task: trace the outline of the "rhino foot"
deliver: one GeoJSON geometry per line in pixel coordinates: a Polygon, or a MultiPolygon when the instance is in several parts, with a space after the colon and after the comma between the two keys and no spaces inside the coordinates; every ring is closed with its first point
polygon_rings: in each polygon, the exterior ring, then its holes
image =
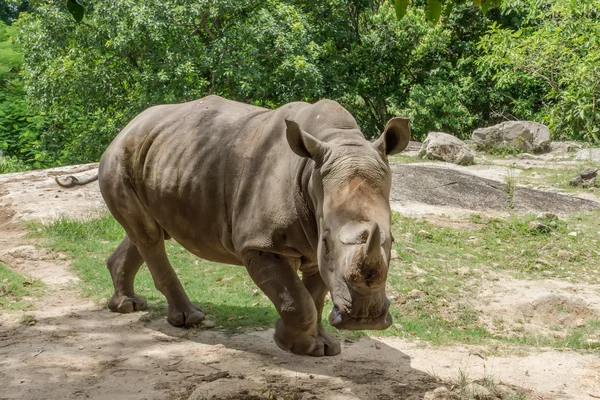
{"type": "Polygon", "coordinates": [[[308,355],[316,357],[329,356],[337,355],[341,353],[341,346],[340,341],[334,338],[326,332],[322,326],[318,327],[317,332],[310,332],[304,333],[299,336],[291,343],[282,320],[281,319],[276,322],[276,329],[274,337],[276,344],[282,349],[300,355],[308,355]]]}
{"type": "Polygon", "coordinates": [[[193,326],[198,325],[205,319],[205,314],[197,307],[191,303],[189,303],[189,306],[184,310],[179,309],[169,306],[168,315],[167,320],[170,325],[177,327],[184,327],[188,328],[193,326]]]}
{"type": "Polygon", "coordinates": [[[118,295],[115,293],[110,300],[108,304],[109,309],[114,312],[125,313],[131,313],[135,311],[139,311],[147,309],[147,303],[145,299],[137,295],[130,296],[122,295],[118,295]]]}

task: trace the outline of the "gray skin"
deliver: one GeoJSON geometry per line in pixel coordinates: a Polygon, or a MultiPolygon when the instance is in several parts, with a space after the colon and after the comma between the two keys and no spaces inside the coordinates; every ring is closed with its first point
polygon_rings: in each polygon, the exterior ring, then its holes
{"type": "Polygon", "coordinates": [[[393,118],[379,139],[372,144],[364,138],[351,114],[334,101],[323,100],[313,104],[298,102],[270,110],[211,96],[183,104],[157,106],[144,111],[128,124],[104,153],[99,166],[99,185],[109,210],[128,234],[106,262],[116,290],[108,305],[112,311],[126,313],[147,308],[146,301],[134,292],[134,277],[145,260],[157,288],[168,300],[168,323],[184,327],[200,324],[205,314],[190,301],[167,258],[164,240],[172,238],[193,254],[206,260],[245,266],[252,279],[274,304],[280,316],[276,324],[274,339],[279,348],[298,354],[317,356],[340,354],[341,344],[323,329],[321,318],[325,296],[329,290],[334,304],[328,323],[339,329],[387,329],[392,321],[385,289],[392,240],[389,198],[391,179],[387,156],[403,150],[410,140],[408,119],[393,118]]]}

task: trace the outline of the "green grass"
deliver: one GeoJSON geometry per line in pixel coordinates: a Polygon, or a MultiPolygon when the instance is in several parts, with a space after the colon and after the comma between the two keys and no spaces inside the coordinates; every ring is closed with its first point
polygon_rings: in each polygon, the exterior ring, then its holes
{"type": "Polygon", "coordinates": [[[27,278],[19,274],[0,264],[0,309],[7,311],[28,311],[34,308],[32,298],[41,295],[42,289],[44,285],[39,281],[27,278]]]}
{"type": "MultiPolygon", "coordinates": [[[[483,344],[493,341],[506,343],[590,350],[600,348],[598,342],[587,340],[600,334],[600,323],[592,321],[583,327],[571,329],[562,339],[521,333],[503,336],[490,333],[480,322],[480,316],[471,301],[482,283],[495,279],[499,275],[523,279],[555,278],[573,282],[600,283],[600,229],[597,224],[600,212],[572,216],[566,221],[540,220],[546,224],[555,226],[547,233],[532,230],[529,224],[536,216],[521,216],[503,220],[475,215],[462,227],[444,227],[421,220],[394,215],[393,234],[395,239],[394,248],[400,256],[390,266],[387,291],[394,300],[391,309],[395,324],[387,331],[343,333],[348,338],[369,334],[417,338],[440,344],[455,342],[483,344]],[[578,232],[577,238],[569,235],[572,231],[578,232]]],[[[277,317],[274,307],[257,289],[243,267],[226,265],[199,260],[172,241],[166,245],[169,257],[192,301],[199,305],[219,326],[229,331],[239,328],[272,326],[277,317]]],[[[123,230],[110,215],[87,222],[61,220],[49,225],[31,225],[32,235],[44,238],[44,246],[67,253],[73,260],[73,267],[82,280],[80,290],[93,298],[109,298],[112,294],[112,283],[104,262],[123,237],[123,230]]],[[[153,312],[150,317],[166,315],[166,301],[156,289],[146,268],[142,268],[136,279],[136,291],[147,299],[153,312]]],[[[332,307],[328,303],[325,313],[332,307]]]]}
{"type": "Polygon", "coordinates": [[[571,186],[569,183],[572,178],[586,167],[591,167],[600,168],[600,164],[586,163],[576,167],[570,166],[565,166],[565,168],[541,168],[539,167],[527,169],[523,169],[519,175],[515,179],[517,184],[530,186],[543,187],[553,187],[562,189],[568,192],[588,192],[600,188],[600,177],[597,179],[596,184],[593,188],[586,188],[571,186]]]}

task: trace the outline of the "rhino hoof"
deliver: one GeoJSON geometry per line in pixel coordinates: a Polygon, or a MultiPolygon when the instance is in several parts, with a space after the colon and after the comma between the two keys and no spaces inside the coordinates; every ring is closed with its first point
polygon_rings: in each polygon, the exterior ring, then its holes
{"type": "Polygon", "coordinates": [[[177,327],[184,327],[189,328],[200,324],[205,318],[205,314],[200,310],[193,305],[194,309],[188,311],[174,310],[169,310],[169,312],[167,320],[170,325],[177,327]]]}
{"type": "Polygon", "coordinates": [[[125,313],[131,313],[135,311],[139,311],[147,309],[147,303],[145,299],[139,296],[135,295],[131,296],[119,295],[114,294],[110,300],[108,304],[109,309],[114,312],[125,313]]]}
{"type": "Polygon", "coordinates": [[[276,331],[274,337],[276,344],[282,349],[298,355],[307,355],[317,357],[337,355],[341,353],[341,346],[340,341],[328,334],[323,327],[319,327],[317,333],[305,333],[296,338],[292,344],[287,339],[286,330],[281,319],[276,322],[276,331]]]}

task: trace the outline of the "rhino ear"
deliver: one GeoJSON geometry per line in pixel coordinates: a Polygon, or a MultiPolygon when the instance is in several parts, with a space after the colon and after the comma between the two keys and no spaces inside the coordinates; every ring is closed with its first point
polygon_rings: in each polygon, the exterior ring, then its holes
{"type": "Polygon", "coordinates": [[[409,125],[410,119],[401,117],[396,117],[391,119],[387,124],[384,131],[378,139],[373,144],[374,148],[384,155],[392,155],[398,153],[406,148],[410,140],[410,129],[409,125]]]}
{"type": "Polygon", "coordinates": [[[302,130],[296,122],[285,119],[286,127],[286,135],[288,143],[293,152],[300,156],[310,158],[319,164],[322,162],[328,150],[328,145],[325,143],[320,141],[308,133],[302,130]]]}

